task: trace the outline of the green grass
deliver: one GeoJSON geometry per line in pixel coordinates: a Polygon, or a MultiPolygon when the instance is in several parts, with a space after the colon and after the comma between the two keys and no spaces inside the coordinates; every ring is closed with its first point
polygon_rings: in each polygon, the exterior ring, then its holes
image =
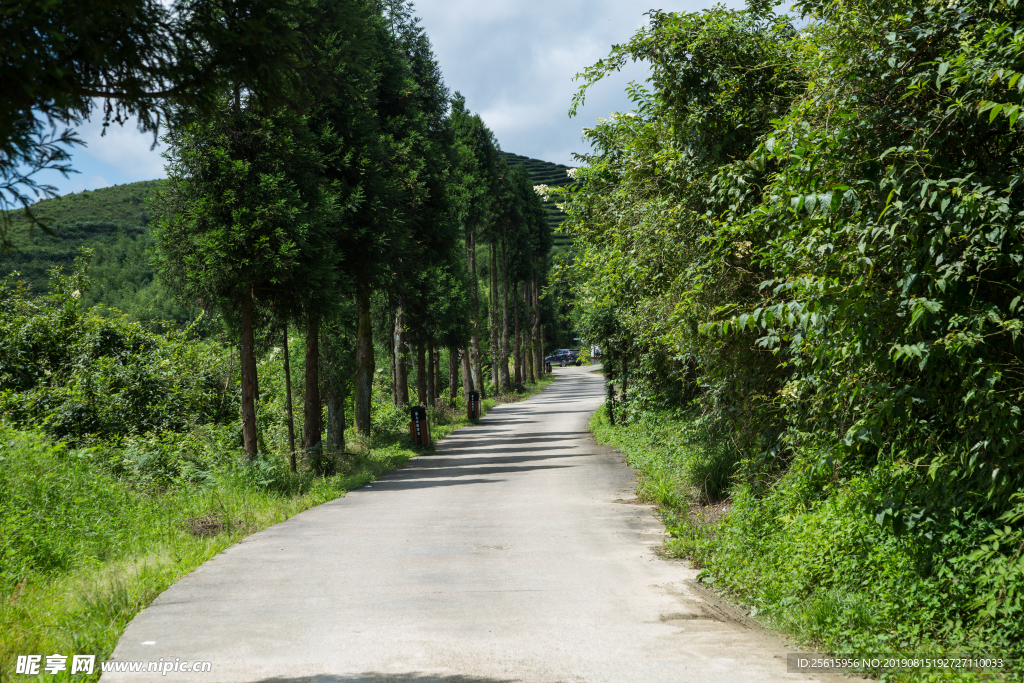
{"type": "MultiPolygon", "coordinates": [[[[406,432],[407,412],[386,404],[376,404],[374,419],[380,426],[370,442],[349,434],[349,452],[340,458],[335,476],[317,477],[307,470],[295,476],[287,472],[283,456],[266,456],[251,467],[232,465],[215,470],[202,485],[179,485],[168,488],[139,487],[138,478],[117,477],[109,471],[110,449],[73,449],[36,431],[19,431],[0,426],[0,588],[0,681],[12,677],[18,654],[96,654],[98,663],[108,658],[129,621],[174,582],[238,540],[373,481],[421,453],[433,450],[414,448],[406,432]],[[190,531],[199,521],[221,524],[222,532],[200,537],[190,531]]],[[[435,441],[468,424],[464,410],[431,410],[432,436],[435,441]]],[[[543,389],[555,379],[551,376],[517,394],[487,398],[481,405],[484,413],[501,403],[520,400],[543,389]]],[[[62,675],[41,674],[39,679],[60,680],[62,675]]],[[[76,674],[74,680],[96,680],[99,666],[92,678],[76,674]]]]}
{"type": "MultiPolygon", "coordinates": [[[[1012,617],[986,618],[975,599],[988,576],[975,552],[993,531],[991,523],[965,510],[949,509],[947,517],[931,520],[927,527],[900,533],[876,523],[872,502],[879,492],[913,482],[909,474],[881,465],[867,474],[822,484],[809,482],[799,460],[790,465],[789,473],[757,493],[729,476],[736,465],[727,434],[709,433],[698,416],[646,413],[636,423],[610,425],[603,407],[590,422],[597,441],[620,449],[638,473],[638,496],[657,505],[671,537],[665,543],[666,555],[686,558],[702,570],[701,579],[767,624],[788,634],[804,649],[846,655],[885,653],[930,657],[945,655],[995,656],[1019,661],[1011,676],[1019,676],[1024,650],[1024,622],[1015,611],[1012,617]]],[[[886,681],[1019,680],[966,672],[904,670],[900,672],[872,672],[886,681]]]]}

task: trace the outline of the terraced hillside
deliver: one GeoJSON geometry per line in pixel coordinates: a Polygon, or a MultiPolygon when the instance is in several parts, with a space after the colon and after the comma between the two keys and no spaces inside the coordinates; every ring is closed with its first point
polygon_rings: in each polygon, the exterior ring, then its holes
{"type": "Polygon", "coordinates": [[[15,212],[11,235],[16,251],[0,257],[0,279],[15,271],[35,292],[47,292],[49,283],[48,271],[54,264],[70,270],[82,247],[92,248],[94,255],[89,273],[93,283],[82,295],[84,303],[91,306],[101,304],[141,320],[156,318],[184,323],[194,318],[198,311],[180,305],[160,282],[148,253],[154,247],[149,225],[148,198],[162,181],[146,181],[72,194],[39,202],[34,208],[36,215],[52,227],[55,235],[48,235],[37,229],[30,233],[27,222],[15,212]]]}
{"type": "MultiPolygon", "coordinates": [[[[571,167],[531,158],[507,152],[500,152],[509,166],[524,164],[531,179],[535,185],[542,184],[553,186],[564,186],[573,181],[567,174],[571,167]]],[[[565,218],[565,214],[557,208],[554,201],[549,200],[544,203],[548,218],[548,222],[554,233],[554,244],[556,248],[568,248],[571,244],[571,238],[558,232],[557,229],[565,218]]]]}

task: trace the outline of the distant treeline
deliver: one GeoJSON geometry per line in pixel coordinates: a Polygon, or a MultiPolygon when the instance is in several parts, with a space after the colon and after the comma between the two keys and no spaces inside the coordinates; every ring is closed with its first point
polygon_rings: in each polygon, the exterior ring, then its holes
{"type": "MultiPolygon", "coordinates": [[[[537,378],[546,344],[568,344],[573,336],[565,317],[565,291],[548,292],[553,228],[524,163],[507,164],[491,131],[444,84],[428,39],[408,4],[400,2],[349,2],[318,8],[286,7],[316,21],[294,23],[302,40],[277,47],[294,50],[304,68],[286,73],[288,97],[281,98],[244,73],[203,91],[202,100],[178,100],[164,124],[169,179],[67,196],[33,205],[34,220],[8,221],[4,240],[19,249],[4,256],[4,270],[22,270],[22,279],[45,292],[44,266],[69,264],[78,246],[92,247],[92,265],[76,271],[83,284],[75,296],[80,305],[100,304],[142,320],[160,318],[184,325],[203,310],[207,320],[193,334],[222,327],[236,341],[239,401],[244,447],[251,459],[261,447],[257,413],[261,357],[283,346],[286,372],[290,377],[288,340],[299,331],[301,362],[302,448],[342,451],[349,404],[357,432],[369,436],[371,395],[384,376],[395,405],[438,402],[442,373],[449,400],[470,389],[501,392],[537,378]],[[410,388],[409,366],[418,370],[410,388]]],[[[268,22],[277,10],[259,5],[268,22]]]]}

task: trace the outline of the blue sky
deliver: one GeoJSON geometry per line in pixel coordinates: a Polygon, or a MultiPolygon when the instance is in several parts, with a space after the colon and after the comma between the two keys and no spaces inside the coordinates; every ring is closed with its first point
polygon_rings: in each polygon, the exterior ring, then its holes
{"type": "MultiPolygon", "coordinates": [[[[630,80],[643,81],[648,73],[642,64],[630,64],[621,75],[601,81],[588,96],[586,107],[572,120],[566,114],[577,85],[572,79],[575,74],[607,54],[613,44],[624,42],[647,21],[643,14],[652,8],[649,0],[419,0],[414,9],[430,37],[449,89],[465,94],[469,108],[481,114],[505,151],[571,165],[573,152],[587,151],[581,139],[582,128],[613,112],[630,108],[623,89],[630,80]]],[[[103,138],[98,115],[78,131],[89,146],[75,150],[73,165],[80,172],[65,179],[55,175],[45,178],[63,194],[165,176],[159,146],[152,150],[153,136],[139,133],[132,125],[111,126],[103,138]]],[[[691,0],[656,5],[664,11],[697,11],[714,3],[691,0]]],[[[743,3],[732,1],[725,4],[739,7],[743,3]]]]}

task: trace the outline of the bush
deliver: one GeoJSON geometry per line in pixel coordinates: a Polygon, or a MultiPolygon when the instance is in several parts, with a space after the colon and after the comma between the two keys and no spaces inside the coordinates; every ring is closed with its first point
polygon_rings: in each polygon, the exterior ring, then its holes
{"type": "Polygon", "coordinates": [[[169,327],[155,332],[125,317],[105,317],[78,304],[81,292],[88,284],[83,260],[72,275],[66,277],[58,268],[51,271],[51,295],[36,297],[11,275],[0,282],[0,414],[14,425],[38,426],[54,437],[76,443],[87,437],[117,438],[169,431],[184,432],[198,425],[220,423],[236,414],[235,396],[227,392],[229,371],[227,354],[217,343],[192,338],[189,329],[180,331],[169,327]]]}
{"type": "Polygon", "coordinates": [[[956,485],[948,485],[897,459],[885,461],[868,470],[820,469],[820,452],[799,453],[782,477],[766,488],[736,481],[716,507],[698,485],[719,467],[731,467],[726,436],[709,430],[697,416],[649,413],[630,425],[610,426],[603,408],[590,423],[599,441],[621,448],[630,464],[639,469],[638,494],[660,506],[671,537],[665,546],[670,555],[690,558],[703,572],[700,578],[811,646],[842,654],[885,652],[934,655],[947,652],[1024,659],[1024,611],[1021,607],[1024,494],[1017,494],[1015,507],[1003,516],[987,513],[956,485]],[[920,516],[904,512],[925,506],[933,512],[920,516]],[[899,504],[892,500],[892,490],[905,492],[899,504]]]}

